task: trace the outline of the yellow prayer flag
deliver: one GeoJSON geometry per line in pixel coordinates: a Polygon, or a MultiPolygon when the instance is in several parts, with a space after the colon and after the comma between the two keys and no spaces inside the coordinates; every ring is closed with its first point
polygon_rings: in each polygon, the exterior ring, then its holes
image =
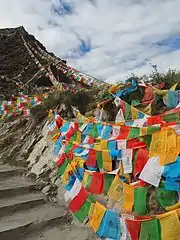
{"type": "Polygon", "coordinates": [[[133,121],[134,119],[138,119],[138,111],[135,107],[131,106],[131,112],[133,121]]]}
{"type": "Polygon", "coordinates": [[[133,208],[134,202],[134,190],[133,186],[129,185],[130,184],[123,183],[123,195],[124,201],[122,207],[126,212],[130,212],[131,213],[133,208]]]}
{"type": "Polygon", "coordinates": [[[89,224],[93,229],[96,233],[97,232],[103,218],[106,211],[106,208],[102,205],[100,203],[96,202],[92,216],[92,217],[89,222],[89,224]]]}
{"type": "Polygon", "coordinates": [[[167,136],[167,132],[166,130],[162,130],[159,132],[152,133],[152,138],[149,151],[149,155],[150,157],[154,156],[158,156],[160,152],[161,153],[167,152],[166,151],[167,136]]]}
{"type": "Polygon", "coordinates": [[[147,127],[141,127],[140,130],[140,136],[144,136],[147,135],[147,127]]]}
{"type": "Polygon", "coordinates": [[[69,175],[71,171],[72,173],[73,169],[72,167],[69,163],[68,166],[67,166],[65,171],[63,175],[61,176],[63,183],[63,184],[67,184],[69,179],[69,175]]]}
{"type": "Polygon", "coordinates": [[[179,240],[180,238],[180,223],[177,211],[171,211],[171,212],[163,214],[156,216],[159,218],[161,227],[161,234],[162,240],[179,240]]]}
{"type": "Polygon", "coordinates": [[[164,165],[169,164],[173,162],[175,162],[179,152],[178,143],[178,138],[174,130],[169,128],[165,128],[160,131],[161,132],[156,132],[152,134],[152,140],[150,146],[149,153],[149,157],[158,156],[160,157],[160,165],[164,165]]]}
{"type": "Polygon", "coordinates": [[[59,137],[60,136],[60,132],[58,132],[54,135],[53,136],[51,139],[53,143],[55,143],[59,137]]]}
{"type": "Polygon", "coordinates": [[[154,93],[160,96],[165,96],[167,94],[168,90],[164,90],[158,89],[152,86],[153,90],[154,93]]]}
{"type": "Polygon", "coordinates": [[[104,170],[107,171],[112,171],[112,157],[111,159],[110,152],[107,150],[103,150],[102,153],[103,167],[104,170]]]}
{"type": "Polygon", "coordinates": [[[121,181],[119,176],[117,174],[114,179],[108,192],[108,196],[112,199],[116,201],[121,201],[121,200],[123,196],[123,182],[121,181]]]}
{"type": "Polygon", "coordinates": [[[103,169],[108,172],[111,172],[112,170],[112,162],[103,162],[103,169]]]}
{"type": "Polygon", "coordinates": [[[81,142],[82,133],[79,131],[77,131],[77,136],[76,140],[78,143],[82,143],[81,142]]]}
{"type": "Polygon", "coordinates": [[[120,87],[119,85],[113,85],[109,90],[108,88],[108,93],[113,93],[117,91],[120,87]]]}
{"type": "Polygon", "coordinates": [[[179,220],[180,218],[180,209],[179,207],[176,211],[178,215],[179,220]]]}
{"type": "Polygon", "coordinates": [[[171,206],[167,207],[166,206],[166,211],[170,211],[180,208],[180,201],[175,204],[171,206]]]}
{"type": "Polygon", "coordinates": [[[169,90],[171,91],[175,91],[178,84],[179,83],[175,83],[169,90]]]}
{"type": "Polygon", "coordinates": [[[103,150],[108,150],[108,140],[101,140],[100,143],[100,149],[103,150]]]}
{"type": "Polygon", "coordinates": [[[76,166],[78,166],[83,168],[84,166],[85,160],[83,160],[83,159],[79,157],[76,157],[72,160],[71,165],[78,167],[76,166]]]}
{"type": "Polygon", "coordinates": [[[90,209],[88,215],[89,220],[93,219],[92,218],[95,206],[95,203],[91,203],[90,209]]]}
{"type": "Polygon", "coordinates": [[[162,153],[159,154],[160,160],[159,162],[161,166],[162,166],[175,162],[178,156],[179,152],[175,151],[174,153],[172,149],[172,152],[162,153]]]}
{"type": "Polygon", "coordinates": [[[87,187],[86,186],[86,185],[88,178],[89,175],[87,171],[85,171],[84,174],[82,182],[83,186],[87,187]]]}

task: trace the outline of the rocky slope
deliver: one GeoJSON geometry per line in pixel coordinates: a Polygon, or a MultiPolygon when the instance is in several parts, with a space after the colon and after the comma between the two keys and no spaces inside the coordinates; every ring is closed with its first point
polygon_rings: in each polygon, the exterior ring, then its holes
{"type": "Polygon", "coordinates": [[[57,70],[54,65],[54,62],[60,62],[65,64],[66,62],[57,57],[53,53],[49,53],[46,49],[34,36],[27,33],[25,29],[21,25],[21,27],[5,29],[0,29],[0,96],[5,98],[9,97],[13,94],[16,95],[21,91],[32,94],[36,91],[36,92],[40,92],[43,88],[45,92],[47,87],[51,87],[52,84],[48,76],[49,68],[57,79],[62,82],[71,83],[71,82],[62,72],[57,70]]]}
{"type": "MultiPolygon", "coordinates": [[[[25,167],[26,176],[37,182],[42,186],[42,191],[50,202],[66,207],[65,206],[63,191],[63,187],[57,177],[57,172],[51,163],[52,150],[53,146],[49,138],[46,120],[38,121],[32,118],[20,116],[19,117],[12,119],[0,121],[0,161],[3,165],[8,164],[18,167],[25,167]]],[[[42,93],[52,88],[52,83],[47,74],[49,70],[53,73],[54,77],[60,81],[68,84],[72,84],[72,80],[68,79],[63,73],[55,68],[54,61],[62,61],[51,53],[48,53],[43,45],[32,36],[27,33],[23,27],[20,27],[12,29],[0,29],[0,99],[10,99],[12,95],[17,95],[21,92],[28,94],[42,93]],[[42,56],[42,52],[47,53],[49,57],[42,56]]],[[[89,229],[81,229],[75,225],[72,225],[72,220],[71,218],[61,226],[56,225],[45,230],[33,233],[28,239],[59,239],[60,236],[65,239],[65,234],[68,239],[79,239],[83,240],[88,239],[97,239],[89,229]]],[[[69,212],[66,209],[66,214],[69,212]]]]}
{"type": "MultiPolygon", "coordinates": [[[[39,124],[31,119],[24,119],[22,116],[17,119],[0,123],[1,134],[0,147],[0,156],[1,164],[9,164],[13,166],[17,166],[19,168],[25,167],[26,178],[30,178],[35,182],[41,186],[42,192],[50,203],[56,205],[56,207],[64,208],[65,210],[62,224],[58,221],[54,224],[50,224],[49,219],[44,228],[40,227],[37,231],[28,231],[27,238],[28,240],[39,239],[49,240],[50,239],[60,239],[57,237],[61,236],[65,239],[71,239],[92,240],[98,238],[87,228],[80,228],[81,226],[70,217],[68,217],[68,211],[65,204],[64,197],[64,189],[57,175],[57,169],[52,166],[52,151],[53,145],[48,135],[48,130],[46,121],[42,122],[39,124]]],[[[39,210],[39,206],[34,210],[34,206],[30,206],[32,213],[32,217],[30,213],[30,219],[35,217],[32,211],[43,211],[43,205],[41,205],[39,210]]],[[[28,215],[23,210],[15,215],[10,215],[8,221],[13,221],[13,217],[16,217],[17,214],[22,214],[21,217],[28,215]]],[[[18,181],[23,183],[27,180],[23,179],[18,181]]],[[[8,231],[11,233],[12,229],[8,231]]],[[[6,233],[4,236],[6,240],[6,233]]]]}

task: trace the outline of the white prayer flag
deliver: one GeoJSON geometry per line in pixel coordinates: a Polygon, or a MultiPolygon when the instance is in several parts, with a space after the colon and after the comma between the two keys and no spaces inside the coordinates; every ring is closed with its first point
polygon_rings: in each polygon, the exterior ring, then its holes
{"type": "Polygon", "coordinates": [[[132,156],[133,158],[132,153],[133,150],[131,149],[123,149],[121,152],[121,157],[122,155],[121,159],[123,164],[124,173],[126,174],[127,173],[132,173],[132,156]]]}
{"type": "Polygon", "coordinates": [[[144,118],[141,118],[143,119],[135,119],[133,125],[131,126],[136,127],[142,127],[146,121],[148,119],[144,118]]]}
{"type": "Polygon", "coordinates": [[[114,102],[116,106],[116,107],[120,106],[121,100],[120,98],[116,96],[114,102]]]}
{"type": "Polygon", "coordinates": [[[124,122],[125,121],[123,112],[121,108],[120,108],[117,114],[115,121],[115,123],[122,122],[124,122]]]}
{"type": "Polygon", "coordinates": [[[113,126],[112,137],[118,137],[120,133],[120,126],[113,126]]]}
{"type": "Polygon", "coordinates": [[[120,218],[120,225],[121,231],[121,235],[120,239],[123,240],[131,240],[130,233],[129,232],[124,218],[120,218]]]}
{"type": "Polygon", "coordinates": [[[139,177],[142,180],[156,187],[158,187],[160,182],[161,176],[164,170],[164,166],[160,166],[159,161],[160,156],[155,157],[150,157],[143,169],[139,177]]]}
{"type": "Polygon", "coordinates": [[[128,140],[117,140],[117,146],[118,150],[126,149],[127,141],[128,140]]]}
{"type": "Polygon", "coordinates": [[[76,181],[75,181],[73,186],[70,191],[67,191],[64,196],[65,198],[66,203],[67,201],[71,200],[77,196],[80,191],[82,187],[82,184],[81,183],[77,178],[76,181]]]}

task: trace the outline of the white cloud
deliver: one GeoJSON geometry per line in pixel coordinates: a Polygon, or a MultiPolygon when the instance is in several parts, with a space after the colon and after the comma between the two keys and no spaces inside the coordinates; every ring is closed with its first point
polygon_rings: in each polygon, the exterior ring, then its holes
{"type": "Polygon", "coordinates": [[[173,52],[169,51],[168,46],[158,46],[156,42],[166,39],[174,35],[180,34],[180,17],[179,13],[180,5],[180,0],[153,0],[149,1],[143,0],[80,0],[53,0],[57,8],[60,1],[72,6],[72,14],[57,15],[52,10],[52,0],[1,0],[0,17],[0,28],[23,25],[29,32],[33,34],[46,46],[49,51],[53,51],[57,55],[62,58],[68,56],[68,60],[69,64],[76,68],[88,73],[98,78],[110,81],[123,80],[132,72],[140,74],[148,73],[151,69],[150,62],[159,66],[162,71],[168,70],[168,67],[179,69],[179,50],[173,52]],[[78,53],[79,45],[81,39],[91,42],[91,51],[83,55],[78,53]]]}

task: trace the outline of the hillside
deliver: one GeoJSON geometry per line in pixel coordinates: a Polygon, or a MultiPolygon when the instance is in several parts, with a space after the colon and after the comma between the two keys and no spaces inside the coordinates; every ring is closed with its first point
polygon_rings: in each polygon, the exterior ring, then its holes
{"type": "Polygon", "coordinates": [[[58,239],[68,232],[67,239],[90,240],[97,239],[94,232],[102,239],[159,239],[180,239],[180,227],[179,216],[180,200],[179,189],[180,170],[180,73],[172,70],[162,74],[158,72],[156,66],[148,79],[144,77],[138,77],[133,75],[124,81],[116,84],[108,84],[71,67],[67,63],[46,50],[44,46],[31,35],[27,33],[23,27],[12,29],[0,29],[0,93],[2,100],[0,106],[0,178],[6,177],[0,186],[1,206],[4,216],[0,217],[0,222],[4,223],[0,230],[0,239],[12,239],[13,233],[17,234],[13,239],[18,240],[24,239],[23,234],[28,240],[39,239],[54,239],[54,233],[58,239]],[[29,200],[27,195],[23,195],[31,185],[36,184],[40,187],[38,194],[42,202],[41,189],[46,198],[47,205],[45,213],[41,204],[35,208],[30,203],[37,204],[36,196],[30,192],[34,200],[29,200]],[[44,220],[44,214],[50,215],[49,202],[53,204],[52,210],[53,214],[52,218],[44,220]],[[24,170],[24,176],[13,177],[11,173],[16,174],[24,170]],[[26,204],[32,206],[31,212],[25,209],[26,204]],[[81,236],[81,228],[76,227],[77,222],[83,227],[81,236]],[[165,228],[170,220],[173,226],[165,228]],[[6,199],[14,204],[7,205],[6,199]],[[57,213],[54,205],[60,209],[57,213]],[[8,224],[9,220],[13,222],[12,226],[8,224]],[[16,189],[21,194],[16,196],[16,189]],[[12,219],[18,219],[17,224],[12,219]],[[85,227],[91,226],[91,230],[85,227]],[[28,236],[27,232],[33,234],[28,236]],[[23,232],[24,227],[27,231],[23,232]]]}
{"type": "Polygon", "coordinates": [[[56,68],[54,64],[60,62],[65,65],[66,62],[57,57],[53,53],[49,53],[46,49],[34,36],[27,33],[25,29],[21,25],[21,27],[5,29],[0,29],[0,96],[6,98],[4,97],[9,97],[14,94],[15,95],[22,91],[24,93],[29,94],[33,94],[42,90],[46,91],[48,90],[44,88],[48,88],[52,86],[52,82],[50,79],[49,74],[53,73],[54,77],[61,82],[68,83],[72,83],[72,81],[66,77],[64,73],[56,68]]]}

